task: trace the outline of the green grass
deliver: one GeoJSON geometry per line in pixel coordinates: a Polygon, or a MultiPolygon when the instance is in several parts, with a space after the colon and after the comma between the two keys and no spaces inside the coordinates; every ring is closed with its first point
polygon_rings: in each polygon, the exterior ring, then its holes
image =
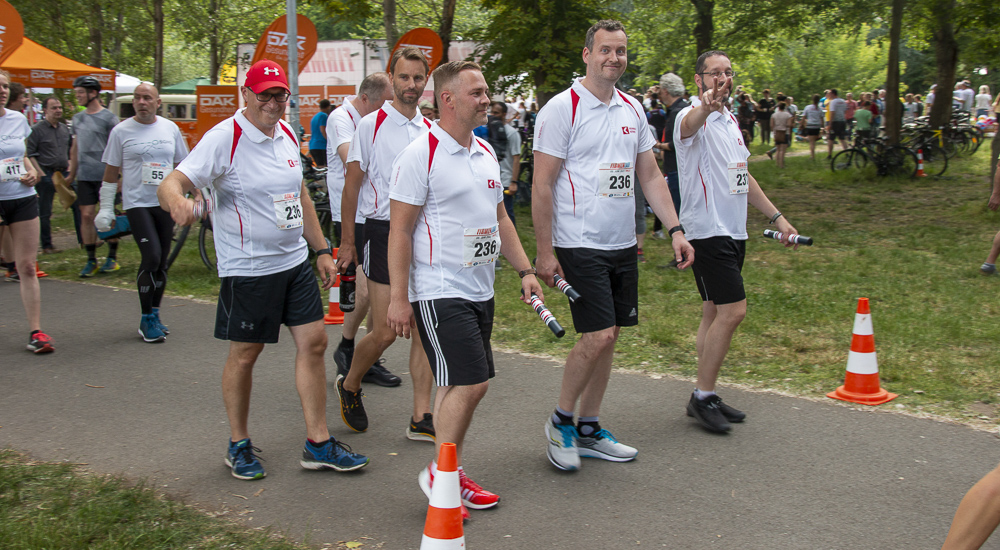
{"type": "Polygon", "coordinates": [[[211,516],[192,507],[164,497],[141,482],[136,484],[118,476],[83,475],[72,465],[61,463],[40,463],[8,450],[0,450],[0,539],[4,548],[9,550],[32,549],[148,550],[181,548],[192,549],[217,549],[230,548],[272,550],[301,550],[309,547],[283,539],[269,529],[249,529],[234,522],[211,516]]]}
{"type": "MultiPolygon", "coordinates": [[[[748,298],[748,315],[738,331],[722,371],[723,381],[818,398],[842,384],[858,297],[870,298],[883,387],[902,396],[888,406],[958,418],[993,417],[1000,392],[1000,373],[993,355],[1000,333],[1000,306],[995,299],[1000,277],[982,277],[977,271],[1000,224],[1000,214],[987,211],[989,142],[972,158],[954,159],[942,179],[857,181],[857,174],[832,174],[826,161],[790,156],[784,171],[768,161],[751,163],[751,171],[775,204],[801,233],[814,237],[817,245],[793,251],[760,236],[768,220],[750,208],[748,253],[744,273],[748,298]]],[[[669,242],[647,238],[645,250],[649,262],[640,266],[640,325],[623,331],[615,356],[615,366],[692,378],[696,372],[695,337],[702,307],[691,273],[659,268],[670,260],[669,242]]],[[[570,332],[562,339],[555,339],[528,306],[519,302],[517,276],[509,267],[498,274],[494,343],[501,348],[564,358],[576,340],[566,299],[555,289],[547,291],[547,305],[570,332]]],[[[167,293],[215,300],[218,280],[201,264],[193,239],[171,272],[167,293]]],[[[121,246],[122,271],[95,279],[98,283],[133,288],[138,253],[128,237],[121,246]]],[[[42,267],[57,277],[76,280],[83,253],[72,252],[42,257],[42,267]]],[[[531,257],[535,246],[528,208],[518,207],[520,237],[531,257]]],[[[807,151],[807,145],[797,143],[791,151],[807,151]]]]}

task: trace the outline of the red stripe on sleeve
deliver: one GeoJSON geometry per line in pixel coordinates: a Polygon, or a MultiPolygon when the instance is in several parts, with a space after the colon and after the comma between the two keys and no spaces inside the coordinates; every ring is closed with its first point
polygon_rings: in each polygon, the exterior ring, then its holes
{"type": "Polygon", "coordinates": [[[429,134],[429,148],[428,171],[429,175],[431,169],[434,157],[439,141],[433,134],[429,134]]]}
{"type": "Polygon", "coordinates": [[[374,144],[377,133],[380,127],[384,121],[387,117],[387,113],[382,109],[380,109],[377,115],[375,128],[373,134],[373,138],[372,143],[374,144]]]}
{"type": "Polygon", "coordinates": [[[492,158],[493,156],[494,161],[497,161],[496,156],[492,153],[491,153],[489,148],[487,147],[486,146],[480,138],[476,137],[476,140],[480,145],[484,151],[488,153],[492,158]]]}
{"type": "Polygon", "coordinates": [[[580,98],[578,94],[574,90],[570,89],[572,105],[572,109],[571,126],[575,121],[575,116],[580,98]]]}
{"type": "Polygon", "coordinates": [[[238,143],[240,139],[242,134],[242,130],[240,126],[234,117],[233,121],[234,125],[234,132],[233,136],[231,149],[230,164],[232,163],[238,143]]]}

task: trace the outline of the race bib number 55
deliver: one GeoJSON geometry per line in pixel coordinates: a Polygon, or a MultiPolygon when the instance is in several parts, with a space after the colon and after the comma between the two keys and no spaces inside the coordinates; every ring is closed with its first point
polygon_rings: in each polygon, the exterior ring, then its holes
{"type": "Polygon", "coordinates": [[[740,194],[747,194],[749,190],[749,175],[746,162],[733,162],[728,164],[728,178],[731,195],[740,194]]]}
{"type": "Polygon", "coordinates": [[[172,170],[172,166],[166,163],[152,162],[144,162],[142,165],[142,184],[158,186],[172,170]]]}
{"type": "Polygon", "coordinates": [[[303,225],[303,215],[299,192],[278,195],[271,195],[273,201],[277,223],[277,228],[283,230],[298,228],[303,225]]]}
{"type": "Polygon", "coordinates": [[[631,197],[634,192],[634,170],[631,162],[624,162],[622,163],[603,163],[599,164],[599,184],[598,195],[613,198],[620,198],[631,197]]]}
{"type": "Polygon", "coordinates": [[[463,267],[473,267],[492,263],[497,260],[500,250],[500,242],[498,224],[489,228],[471,229],[465,229],[463,241],[463,267]]]}

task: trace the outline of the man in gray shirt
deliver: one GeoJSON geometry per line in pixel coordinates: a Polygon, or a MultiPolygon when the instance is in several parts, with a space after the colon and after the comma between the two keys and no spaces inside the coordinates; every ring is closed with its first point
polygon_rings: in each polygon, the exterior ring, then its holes
{"type": "MultiPolygon", "coordinates": [[[[80,105],[86,106],[86,110],[75,115],[73,121],[73,134],[75,138],[70,153],[69,182],[76,180],[77,202],[81,215],[80,234],[89,259],[80,273],[80,277],[92,277],[97,270],[96,251],[97,231],[94,223],[105,166],[101,159],[112,128],[118,123],[118,118],[100,103],[99,96],[101,85],[93,76],[81,76],[74,81],[74,93],[80,105]]],[[[106,261],[100,269],[101,273],[120,270],[116,260],[118,239],[108,239],[109,253],[106,261]]]]}
{"type": "MultiPolygon", "coordinates": [[[[520,160],[521,142],[519,134],[509,123],[505,123],[503,127],[506,137],[506,149],[502,151],[496,151],[500,168],[502,186],[506,189],[503,196],[505,208],[512,222],[516,225],[513,207],[513,199],[517,191],[517,182],[520,170],[520,160]]],[[[490,107],[490,116],[505,121],[508,107],[504,102],[494,101],[490,107]]],[[[499,261],[495,267],[500,268],[499,261]]]]}
{"type": "Polygon", "coordinates": [[[832,153],[835,141],[839,139],[843,149],[847,149],[847,129],[846,114],[847,104],[845,100],[839,97],[838,89],[830,89],[827,95],[827,102],[826,107],[830,111],[831,115],[827,124],[828,150],[828,159],[832,158],[832,153]]]}
{"type": "Polygon", "coordinates": [[[34,125],[26,141],[26,154],[32,162],[41,178],[35,188],[39,197],[40,235],[43,252],[47,254],[57,251],[52,243],[50,221],[55,191],[52,177],[55,172],[67,173],[71,138],[69,128],[62,122],[63,108],[59,99],[53,96],[46,99],[43,105],[44,119],[34,125]]]}

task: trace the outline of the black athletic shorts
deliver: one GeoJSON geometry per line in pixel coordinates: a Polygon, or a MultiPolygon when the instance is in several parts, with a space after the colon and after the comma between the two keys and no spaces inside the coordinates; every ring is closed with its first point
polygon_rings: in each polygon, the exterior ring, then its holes
{"type": "Polygon", "coordinates": [[[359,265],[363,265],[364,261],[364,231],[365,223],[355,223],[355,236],[354,241],[358,266],[359,265]]]}
{"type": "Polygon", "coordinates": [[[303,325],[324,319],[324,311],[317,281],[308,259],[298,266],[282,272],[258,277],[222,277],[218,303],[215,337],[224,340],[254,343],[277,343],[281,324],[289,327],[303,325]]]}
{"type": "Polygon", "coordinates": [[[32,195],[18,199],[0,200],[0,217],[1,225],[9,225],[15,223],[32,220],[39,217],[38,195],[32,195]]]}
{"type": "Polygon", "coordinates": [[[570,304],[575,330],[579,333],[595,332],[616,326],[634,326],[638,324],[638,278],[637,247],[633,246],[625,249],[615,250],[601,250],[585,248],[556,248],[556,253],[567,282],[579,292],[583,299],[570,304]]]}
{"type": "Polygon", "coordinates": [[[99,181],[86,181],[76,180],[77,205],[82,206],[99,204],[100,200],[100,190],[103,182],[99,181]]]}
{"type": "Polygon", "coordinates": [[[377,283],[389,285],[388,258],[388,239],[390,223],[384,220],[365,219],[363,257],[362,264],[365,275],[371,280],[377,283]]]}
{"type": "Polygon", "coordinates": [[[745,260],[746,241],[722,236],[703,239],[694,239],[689,241],[695,250],[695,260],[692,268],[702,301],[710,301],[717,305],[735,303],[746,299],[745,291],[741,271],[745,260]]]}
{"type": "Polygon", "coordinates": [[[486,382],[495,375],[494,362],[490,343],[494,313],[494,299],[479,303],[455,297],[411,303],[423,346],[438,386],[466,386],[486,382]]]}
{"type": "Polygon", "coordinates": [[[820,134],[821,128],[814,128],[806,127],[805,130],[804,135],[807,136],[819,136],[820,134]]]}
{"type": "Polygon", "coordinates": [[[316,150],[310,149],[310,155],[316,167],[327,167],[327,155],[325,149],[316,150]]]}
{"type": "Polygon", "coordinates": [[[846,121],[831,121],[830,133],[832,137],[840,139],[847,139],[847,125],[846,121]]]}

